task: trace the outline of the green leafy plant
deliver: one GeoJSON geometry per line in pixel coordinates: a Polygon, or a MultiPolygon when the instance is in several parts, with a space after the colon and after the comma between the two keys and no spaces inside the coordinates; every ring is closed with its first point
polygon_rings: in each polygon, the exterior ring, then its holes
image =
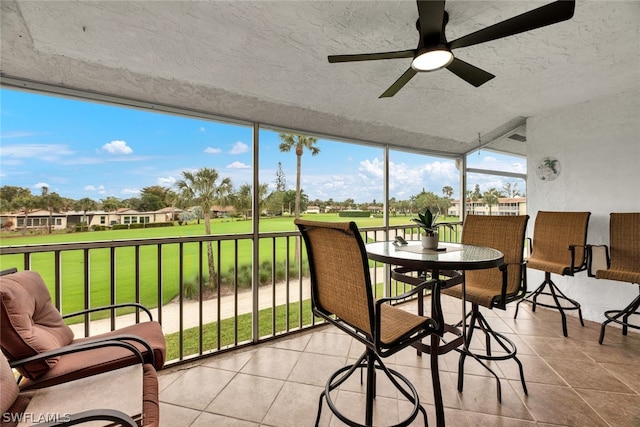
{"type": "Polygon", "coordinates": [[[435,215],[427,208],[424,213],[418,213],[418,218],[411,218],[412,221],[416,223],[419,227],[423,229],[425,235],[432,235],[436,232],[438,227],[445,226],[453,230],[452,224],[445,223],[441,223],[437,222],[439,216],[439,212],[436,212],[435,215]]]}

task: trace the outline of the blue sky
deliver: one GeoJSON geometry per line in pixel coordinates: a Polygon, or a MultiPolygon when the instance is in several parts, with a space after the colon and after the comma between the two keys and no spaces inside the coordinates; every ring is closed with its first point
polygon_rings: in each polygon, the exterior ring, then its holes
{"type": "MultiPolygon", "coordinates": [[[[248,127],[42,95],[19,91],[0,89],[0,184],[30,188],[33,194],[39,194],[43,185],[65,197],[76,199],[88,197],[98,201],[108,196],[124,199],[138,196],[141,189],[153,185],[172,186],[185,170],[194,170],[205,166],[215,168],[222,177],[230,177],[236,187],[251,182],[252,154],[252,128],[248,127]]],[[[319,139],[320,154],[312,156],[306,151],[302,158],[302,188],[310,199],[333,200],[337,202],[350,198],[358,203],[382,200],[383,153],[381,148],[319,139]]],[[[442,187],[449,185],[458,193],[459,175],[452,160],[393,151],[390,155],[391,166],[390,191],[392,197],[406,199],[424,189],[442,195],[442,187]]],[[[295,189],[295,153],[280,153],[278,133],[270,130],[260,130],[260,182],[274,187],[278,162],[282,162],[289,189],[295,189]]],[[[475,167],[492,167],[502,170],[525,172],[525,161],[485,152],[479,156],[471,155],[469,159],[475,167]]],[[[496,177],[482,177],[477,180],[484,187],[494,186],[500,189],[505,179],[496,177]]]]}

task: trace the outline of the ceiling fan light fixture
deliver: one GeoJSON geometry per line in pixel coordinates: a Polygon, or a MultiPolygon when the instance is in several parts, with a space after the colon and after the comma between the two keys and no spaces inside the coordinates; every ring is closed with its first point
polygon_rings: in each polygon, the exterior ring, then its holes
{"type": "Polygon", "coordinates": [[[453,61],[454,57],[449,48],[445,45],[438,45],[433,47],[421,49],[411,63],[412,68],[417,71],[434,71],[446,67],[453,61]]]}

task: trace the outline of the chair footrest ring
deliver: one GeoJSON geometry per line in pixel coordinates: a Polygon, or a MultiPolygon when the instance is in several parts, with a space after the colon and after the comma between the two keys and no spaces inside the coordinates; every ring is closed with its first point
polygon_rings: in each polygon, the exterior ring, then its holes
{"type": "Polygon", "coordinates": [[[629,316],[640,315],[640,312],[634,312],[630,313],[623,310],[609,310],[604,313],[604,316],[610,321],[615,323],[635,329],[640,329],[640,325],[631,324],[620,319],[619,318],[624,315],[629,316]]]}
{"type": "MultiPolygon", "coordinates": [[[[410,381],[400,373],[396,371],[374,363],[375,369],[383,371],[397,388],[402,392],[413,405],[411,412],[406,419],[391,427],[404,427],[409,425],[414,421],[417,416],[419,411],[424,413],[425,421],[426,426],[426,412],[420,403],[417,391],[410,381]],[[402,388],[397,380],[399,380],[407,386],[408,390],[402,388]]],[[[357,368],[367,368],[367,362],[360,363],[346,366],[334,372],[328,380],[321,396],[320,405],[322,405],[322,397],[324,397],[332,413],[344,423],[353,427],[369,427],[365,424],[362,424],[348,418],[339,411],[332,399],[330,392],[341,385],[357,368]],[[346,371],[350,371],[344,376],[340,376],[346,371]]]]}
{"type": "MultiPolygon", "coordinates": [[[[493,361],[507,360],[512,358],[516,358],[517,348],[514,342],[502,334],[491,330],[493,331],[488,332],[489,335],[500,344],[500,347],[507,353],[491,354],[471,352],[468,348],[467,350],[468,353],[472,353],[477,359],[493,361]]],[[[464,349],[457,349],[458,352],[464,352],[464,349]]]]}
{"type": "Polygon", "coordinates": [[[572,299],[560,295],[556,295],[557,299],[569,302],[571,306],[564,306],[559,307],[556,305],[552,305],[536,301],[532,301],[532,298],[542,295],[553,297],[554,295],[550,293],[546,292],[540,292],[536,294],[531,294],[524,297],[520,302],[528,302],[535,305],[547,308],[555,309],[570,310],[578,310],[581,308],[580,304],[576,301],[572,299]]]}

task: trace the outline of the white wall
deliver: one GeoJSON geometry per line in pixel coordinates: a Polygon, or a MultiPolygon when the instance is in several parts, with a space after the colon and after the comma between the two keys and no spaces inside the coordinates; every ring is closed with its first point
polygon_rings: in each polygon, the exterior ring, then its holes
{"type": "MultiPolygon", "coordinates": [[[[609,212],[640,212],[640,89],[636,88],[618,95],[594,100],[527,119],[527,150],[528,166],[527,199],[530,220],[527,234],[532,237],[536,213],[540,210],[571,211],[588,211],[592,213],[589,224],[587,242],[593,244],[608,244],[609,212]],[[555,181],[541,181],[536,176],[535,169],[538,161],[547,156],[559,159],[561,172],[555,181]]],[[[638,295],[639,285],[589,278],[584,271],[573,277],[563,277],[553,274],[551,279],[570,297],[581,303],[584,318],[600,322],[605,319],[603,314],[606,310],[623,308],[638,295]]],[[[528,270],[529,288],[534,289],[544,280],[543,272],[528,270]]],[[[566,313],[577,315],[576,311],[566,313]]]]}

